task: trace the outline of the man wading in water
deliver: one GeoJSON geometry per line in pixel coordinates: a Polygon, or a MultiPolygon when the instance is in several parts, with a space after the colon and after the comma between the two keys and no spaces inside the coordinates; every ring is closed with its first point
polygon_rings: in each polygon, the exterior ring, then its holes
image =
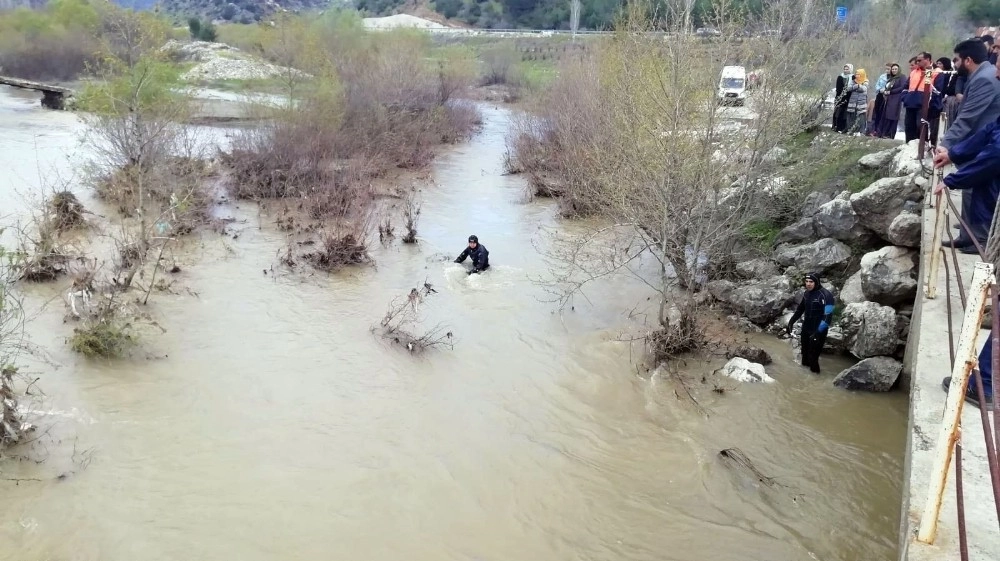
{"type": "Polygon", "coordinates": [[[473,268],[468,273],[469,275],[482,272],[489,268],[489,253],[487,249],[479,243],[477,235],[470,235],[468,239],[468,247],[456,258],[455,263],[462,263],[468,258],[472,259],[473,268]]]}
{"type": "Polygon", "coordinates": [[[834,297],[830,291],[822,287],[819,277],[816,273],[810,273],[805,276],[804,284],[805,288],[800,304],[788,324],[787,329],[790,335],[794,325],[800,317],[804,316],[801,331],[801,341],[802,365],[809,367],[812,372],[820,374],[819,359],[825,341],[835,305],[834,297]]]}

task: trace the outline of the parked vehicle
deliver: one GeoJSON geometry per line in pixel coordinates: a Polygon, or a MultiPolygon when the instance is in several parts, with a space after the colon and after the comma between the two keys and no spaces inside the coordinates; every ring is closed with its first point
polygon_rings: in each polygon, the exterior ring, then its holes
{"type": "Polygon", "coordinates": [[[747,94],[747,74],[744,66],[725,66],[722,70],[718,87],[717,98],[720,104],[730,104],[740,106],[744,106],[747,94]]]}
{"type": "Polygon", "coordinates": [[[697,28],[695,31],[695,35],[698,37],[717,37],[721,36],[721,31],[711,27],[705,28],[697,28]]]}

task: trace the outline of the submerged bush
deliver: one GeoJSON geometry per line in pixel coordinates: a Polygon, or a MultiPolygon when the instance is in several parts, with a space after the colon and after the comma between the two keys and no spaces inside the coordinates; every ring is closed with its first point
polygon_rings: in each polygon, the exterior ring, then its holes
{"type": "Polygon", "coordinates": [[[70,345],[72,350],[90,358],[122,358],[137,343],[136,338],[128,324],[112,319],[97,319],[74,329],[74,333],[70,340],[70,345]]]}

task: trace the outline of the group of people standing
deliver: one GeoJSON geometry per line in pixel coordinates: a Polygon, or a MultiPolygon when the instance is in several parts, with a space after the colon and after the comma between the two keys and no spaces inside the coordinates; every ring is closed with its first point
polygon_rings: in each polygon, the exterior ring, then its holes
{"type": "MultiPolygon", "coordinates": [[[[924,52],[911,59],[909,73],[903,74],[898,63],[889,63],[870,91],[866,72],[847,64],[837,80],[833,126],[836,131],[893,138],[897,135],[901,115],[906,142],[920,139],[922,124],[927,126],[926,140],[933,149],[935,167],[954,166],[954,171],[945,175],[935,194],[943,192],[944,187],[962,191],[962,234],[942,245],[966,253],[978,253],[977,245],[986,247],[1000,192],[1000,69],[996,64],[1000,50],[990,35],[959,42],[954,49],[954,58],[933,59],[930,53],[924,52]],[[946,128],[937,139],[941,113],[947,114],[946,128]],[[926,121],[923,116],[923,102],[929,92],[926,121]]],[[[788,325],[789,332],[799,317],[806,317],[802,330],[803,365],[819,372],[818,360],[832,315],[833,296],[820,285],[818,275],[805,276],[803,302],[788,325]]],[[[978,357],[984,390],[981,396],[973,383],[966,388],[965,399],[978,406],[993,406],[992,379],[992,338],[1000,335],[991,333],[978,357]]],[[[946,391],[951,390],[951,377],[942,381],[946,391]]]]}
{"type": "MultiPolygon", "coordinates": [[[[927,119],[929,125],[928,138],[932,144],[937,144],[939,119],[943,111],[953,122],[962,99],[968,75],[962,71],[961,54],[956,52],[954,59],[943,57],[934,60],[930,52],[922,52],[909,60],[909,69],[904,73],[900,64],[893,62],[886,63],[883,72],[872,87],[865,69],[856,69],[850,64],[845,64],[842,72],[836,79],[834,104],[833,129],[840,133],[886,138],[895,138],[899,130],[899,122],[902,117],[904,135],[907,142],[920,137],[921,115],[926,89],[926,71],[931,70],[931,93],[929,101],[927,119]]],[[[995,66],[1000,50],[1000,45],[996,45],[992,36],[986,35],[969,42],[981,42],[986,48],[986,60],[995,66]]]]}

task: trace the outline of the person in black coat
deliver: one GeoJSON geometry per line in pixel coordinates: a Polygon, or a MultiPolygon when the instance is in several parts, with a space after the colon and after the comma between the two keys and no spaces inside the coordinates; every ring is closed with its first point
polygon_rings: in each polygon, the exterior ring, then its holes
{"type": "Polygon", "coordinates": [[[467,258],[471,258],[473,267],[469,272],[469,275],[482,272],[489,268],[489,253],[485,246],[479,244],[477,235],[470,235],[468,239],[468,247],[456,258],[455,263],[463,263],[467,258]]]}
{"type": "Polygon", "coordinates": [[[851,84],[854,74],[854,67],[850,64],[845,64],[843,70],[843,74],[838,75],[835,86],[834,109],[833,121],[832,125],[835,132],[846,132],[847,128],[847,107],[849,100],[850,94],[847,90],[847,86],[851,84]]]}
{"type": "Polygon", "coordinates": [[[832,316],[835,305],[834,295],[828,290],[822,287],[819,276],[815,273],[810,273],[805,276],[804,282],[805,290],[798,308],[788,323],[787,329],[790,334],[794,325],[802,317],[803,323],[801,330],[801,341],[802,365],[808,367],[815,373],[820,373],[819,358],[823,348],[829,327],[832,322],[832,316]]]}

